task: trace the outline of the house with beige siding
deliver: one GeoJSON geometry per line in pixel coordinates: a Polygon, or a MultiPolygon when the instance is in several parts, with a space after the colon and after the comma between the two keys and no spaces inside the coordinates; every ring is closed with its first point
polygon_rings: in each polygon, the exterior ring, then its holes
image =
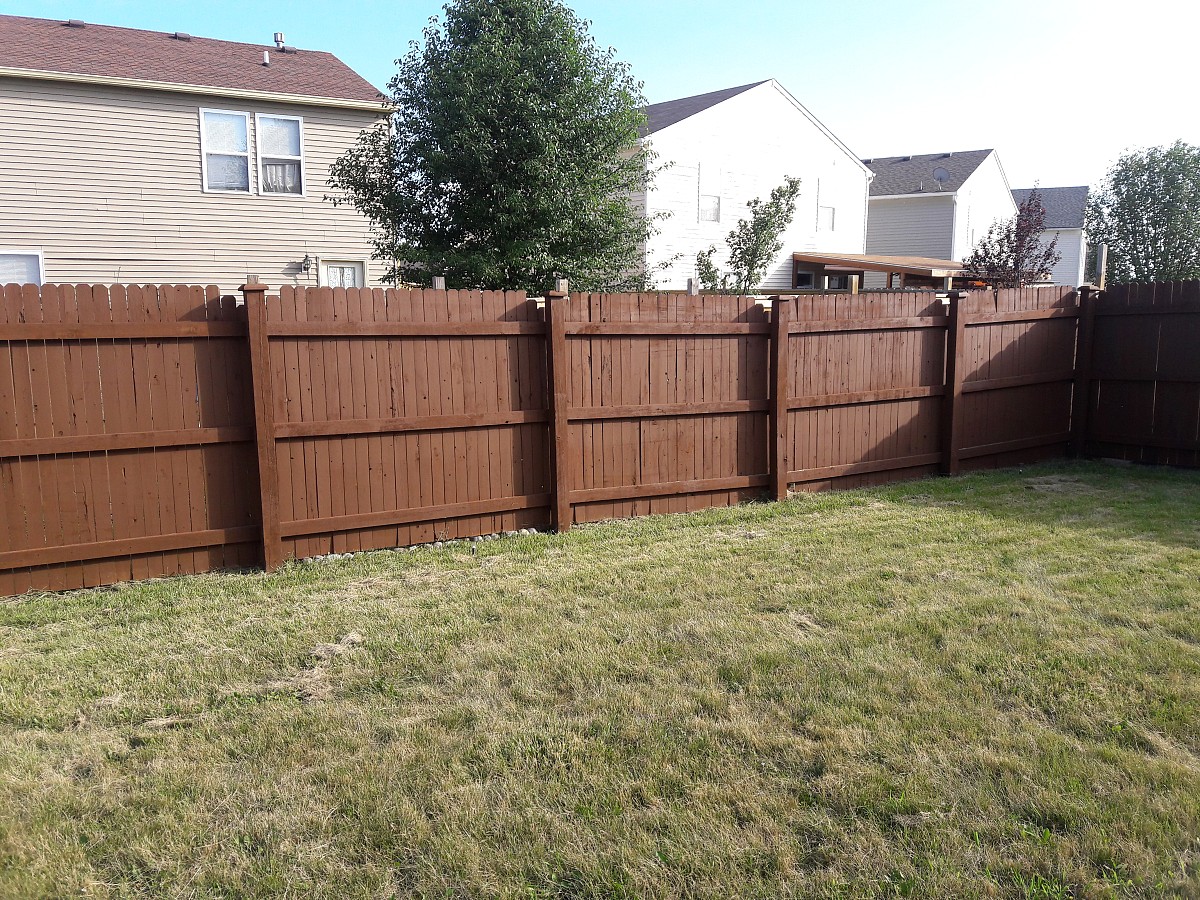
{"type": "MultiPolygon", "coordinates": [[[[986,149],[868,159],[863,161],[875,175],[871,183],[866,238],[868,255],[914,256],[961,262],[984,236],[994,222],[1010,219],[1018,211],[996,150],[986,149]]],[[[864,284],[872,288],[884,287],[887,278],[883,273],[868,273],[864,284]]]]}
{"type": "Polygon", "coordinates": [[[780,290],[813,286],[811,272],[794,266],[793,253],[800,251],[863,253],[870,172],[857,156],[776,80],[764,81],[649,105],[643,139],[658,155],[657,164],[668,166],[656,178],[650,190],[634,199],[649,216],[658,216],[658,230],[645,247],[647,266],[658,286],[669,289],[685,288],[689,279],[697,277],[696,255],[715,244],[719,266],[725,263],[725,238],[740,219],[748,216],[747,203],[756,198],[766,199],[789,175],[802,180],[793,220],[782,236],[783,247],[769,266],[760,290],[780,290]]]}
{"type": "Polygon", "coordinates": [[[330,54],[276,44],[256,45],[66,21],[0,15],[0,282],[212,283],[230,291],[254,276],[271,285],[359,285],[377,283],[383,267],[372,261],[368,222],[352,208],[335,206],[328,198],[328,167],[386,112],[379,91],[330,54]]]}

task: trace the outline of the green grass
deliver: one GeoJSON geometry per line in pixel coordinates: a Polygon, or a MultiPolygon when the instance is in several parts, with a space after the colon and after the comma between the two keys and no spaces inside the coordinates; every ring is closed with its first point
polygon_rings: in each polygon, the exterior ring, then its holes
{"type": "Polygon", "coordinates": [[[1200,894],[1200,474],[1113,466],[1063,464],[580,528],[565,536],[523,536],[293,565],[278,573],[195,577],[0,602],[0,895],[128,897],[1120,897],[1200,894]]]}

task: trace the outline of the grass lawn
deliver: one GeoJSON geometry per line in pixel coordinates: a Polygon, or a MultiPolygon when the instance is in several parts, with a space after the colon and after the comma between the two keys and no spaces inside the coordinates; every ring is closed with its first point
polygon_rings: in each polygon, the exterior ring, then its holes
{"type": "Polygon", "coordinates": [[[876,897],[1080,897],[1200,895],[1200,473],[1065,463],[583,528],[566,535],[521,536],[291,565],[278,573],[194,577],[0,602],[0,895],[7,897],[876,897]]]}

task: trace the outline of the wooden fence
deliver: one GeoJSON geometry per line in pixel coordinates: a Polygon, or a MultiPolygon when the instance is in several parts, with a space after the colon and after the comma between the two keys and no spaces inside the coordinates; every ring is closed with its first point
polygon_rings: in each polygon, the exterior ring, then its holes
{"type": "Polygon", "coordinates": [[[753,298],[675,294],[549,296],[543,303],[519,293],[285,288],[276,295],[246,285],[244,305],[210,287],[6,287],[0,307],[0,593],[88,586],[159,575],[279,563],[287,559],[666,511],[692,510],[794,491],[849,486],[1061,456],[1072,446],[1168,449],[1134,437],[1170,440],[1171,459],[1196,458],[1195,390],[1194,354],[1175,361],[1161,350],[1185,319],[1195,300],[1152,301],[1153,316],[1115,291],[1096,305],[1067,289],[980,292],[943,302],[934,293],[827,294],[778,299],[765,307],[753,298]],[[1150,322],[1172,315],[1171,326],[1155,325],[1155,367],[1148,375],[1111,332],[1120,308],[1149,336],[1150,322]],[[1146,423],[1113,410],[1141,408],[1146,390],[1162,400],[1146,423]],[[1090,397],[1091,440],[1073,397],[1090,397]],[[1128,382],[1138,386],[1123,407],[1112,398],[1128,382]]]}
{"type": "Polygon", "coordinates": [[[6,286],[0,303],[0,594],[19,593],[32,588],[75,588],[164,575],[255,565],[262,557],[245,310],[212,288],[174,287],[6,286]]]}
{"type": "Polygon", "coordinates": [[[1084,323],[1085,340],[1089,345],[1087,375],[1086,431],[1080,431],[1079,449],[1088,455],[1126,459],[1146,463],[1200,467],[1200,281],[1117,286],[1103,293],[1084,323]]]}

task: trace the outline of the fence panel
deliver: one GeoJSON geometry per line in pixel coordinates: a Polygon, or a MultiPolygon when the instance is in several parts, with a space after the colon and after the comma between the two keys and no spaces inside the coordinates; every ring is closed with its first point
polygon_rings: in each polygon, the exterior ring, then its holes
{"type": "Polygon", "coordinates": [[[1138,462],[1193,467],[1200,464],[1200,281],[1120,285],[1105,291],[1097,300],[1088,395],[1089,405],[1085,449],[1088,455],[1125,459],[1138,462]]]}
{"type": "Polygon", "coordinates": [[[283,558],[399,546],[548,524],[549,517],[545,327],[541,312],[523,293],[373,289],[287,288],[266,299],[265,324],[273,405],[270,416],[278,473],[278,496],[283,558]]]}
{"type": "Polygon", "coordinates": [[[66,588],[267,563],[334,552],[390,547],[536,526],[697,509],[785,492],[891,481],[934,471],[1011,464],[1062,455],[1069,444],[1090,454],[1195,467],[1200,456],[1200,283],[1116,287],[1091,303],[1082,321],[1077,293],[1062,288],[979,292],[945,303],[930,292],[810,295],[773,300],[774,314],[753,298],[678,294],[551,296],[546,311],[520,293],[318,288],[245,288],[245,306],[210,286],[7,286],[0,290],[0,594],[66,588]]]}
{"type": "Polygon", "coordinates": [[[569,365],[568,428],[570,498],[575,522],[729,505],[762,494],[768,483],[767,437],[768,321],[764,308],[753,298],[665,293],[661,294],[582,294],[569,297],[565,316],[569,365]]]}
{"type": "Polygon", "coordinates": [[[1079,321],[1078,293],[1070,288],[1050,287],[974,292],[962,301],[965,318],[965,339],[960,358],[963,369],[960,433],[956,454],[966,469],[1013,465],[1064,456],[1070,441],[1075,354],[1079,321]]]}
{"type": "Polygon", "coordinates": [[[244,321],[232,297],[221,297],[215,287],[168,286],[6,285],[0,303],[0,508],[4,539],[0,546],[0,594],[91,586],[133,579],[259,564],[258,499],[244,321]]]}
{"type": "Polygon", "coordinates": [[[935,472],[941,456],[939,427],[944,389],[946,317],[942,302],[931,292],[809,295],[785,301],[796,305],[788,333],[788,431],[785,440],[789,468],[787,480],[793,490],[816,490],[878,483],[935,472]]]}

